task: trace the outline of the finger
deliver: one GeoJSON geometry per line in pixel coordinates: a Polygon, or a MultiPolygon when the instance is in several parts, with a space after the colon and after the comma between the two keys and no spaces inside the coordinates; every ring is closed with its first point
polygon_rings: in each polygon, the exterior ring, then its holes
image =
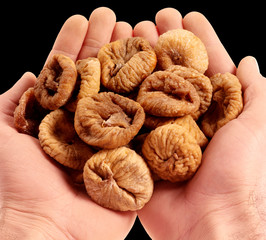
{"type": "Polygon", "coordinates": [[[7,98],[13,102],[18,103],[19,100],[21,96],[28,88],[33,86],[35,84],[36,78],[34,74],[30,72],[25,72],[22,77],[16,82],[14,86],[5,93],[4,93],[7,98]]]}
{"type": "Polygon", "coordinates": [[[240,61],[240,62],[236,72],[236,74],[240,81],[242,86],[243,91],[244,91],[249,87],[252,85],[257,83],[257,85],[260,84],[262,77],[259,71],[259,69],[257,61],[254,57],[249,56],[244,58],[240,61]]]}
{"type": "Polygon", "coordinates": [[[129,23],[125,22],[117,22],[115,25],[111,39],[111,41],[115,41],[119,39],[125,39],[131,37],[132,37],[133,33],[132,27],[129,23]]]}
{"type": "Polygon", "coordinates": [[[105,44],[109,42],[110,42],[112,35],[116,22],[116,16],[114,12],[110,9],[105,7],[102,7],[95,9],[91,14],[89,19],[89,23],[87,33],[81,50],[79,54],[78,59],[83,59],[89,57],[96,57],[99,49],[105,44]]]}
{"type": "Polygon", "coordinates": [[[179,28],[183,28],[182,20],[182,16],[179,11],[173,8],[165,8],[157,12],[155,19],[155,20],[159,34],[160,35],[170,30],[179,28]]]}
{"type": "Polygon", "coordinates": [[[236,74],[242,85],[244,106],[242,113],[238,116],[238,120],[241,121],[243,125],[253,133],[254,133],[258,130],[262,134],[264,133],[266,117],[266,111],[264,111],[266,98],[265,96],[266,88],[266,79],[260,73],[258,65],[256,59],[253,57],[249,56],[242,59],[239,64],[237,69],[236,74]]]}
{"type": "Polygon", "coordinates": [[[66,20],[66,21],[62,27],[56,39],[52,49],[46,61],[46,62],[55,54],[60,53],[65,55],[69,57],[74,61],[76,60],[82,46],[87,30],[88,26],[88,22],[86,18],[84,16],[78,15],[74,15],[66,20]]]}
{"type": "Polygon", "coordinates": [[[6,92],[1,95],[0,96],[1,100],[0,101],[1,105],[0,106],[0,110],[8,115],[13,116],[13,113],[16,107],[17,106],[22,95],[28,88],[33,87],[36,81],[36,78],[34,74],[30,72],[26,72],[15,84],[13,87],[6,92]]]}
{"type": "Polygon", "coordinates": [[[255,58],[250,56],[248,56],[241,60],[237,69],[237,70],[236,74],[241,83],[244,97],[244,109],[243,113],[247,111],[246,110],[250,109],[252,113],[253,112],[256,111],[258,112],[251,115],[252,119],[255,115],[257,120],[259,115],[260,116],[265,116],[266,112],[260,110],[265,108],[264,107],[266,87],[266,79],[260,74],[257,62],[255,58]],[[264,113],[265,112],[265,114],[261,114],[264,113]]]}
{"type": "Polygon", "coordinates": [[[158,39],[158,32],[156,27],[154,23],[150,21],[143,21],[139,23],[134,27],[133,34],[136,37],[142,37],[146,39],[150,42],[151,46],[154,47],[158,39]]]}
{"type": "Polygon", "coordinates": [[[206,75],[211,76],[217,73],[224,73],[226,72],[235,73],[236,68],[232,60],[225,49],[208,20],[201,13],[195,12],[191,12],[184,17],[183,21],[183,25],[184,29],[191,31],[202,40],[206,47],[208,53],[209,59],[209,66],[207,72],[206,70],[206,75]]]}

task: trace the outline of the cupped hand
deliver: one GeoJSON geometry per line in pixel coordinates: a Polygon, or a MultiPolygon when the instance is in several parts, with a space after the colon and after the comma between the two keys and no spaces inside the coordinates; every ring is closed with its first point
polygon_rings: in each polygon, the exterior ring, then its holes
{"type": "Polygon", "coordinates": [[[138,212],[141,221],[149,235],[154,239],[264,239],[266,226],[266,175],[266,163],[265,159],[266,151],[265,145],[266,139],[266,113],[264,105],[266,98],[266,79],[260,75],[256,60],[252,57],[246,57],[240,63],[237,69],[221,43],[211,25],[202,14],[195,12],[189,13],[183,18],[177,10],[168,7],[158,12],[156,16],[156,25],[148,21],[141,22],[134,27],[134,36],[142,36],[148,39],[153,46],[156,42],[159,35],[171,29],[178,28],[183,28],[191,31],[201,39],[206,46],[209,58],[209,67],[205,75],[211,76],[216,73],[230,72],[236,74],[242,85],[244,108],[238,118],[228,123],[215,134],[204,153],[201,166],[193,178],[188,182],[180,184],[174,184],[167,182],[160,182],[156,184],[154,193],[151,200],[143,209],[138,212]]]}
{"type": "MultiPolygon", "coordinates": [[[[14,129],[13,120],[13,113],[23,92],[34,84],[37,78],[31,73],[26,73],[10,90],[0,96],[0,223],[0,239],[16,239],[10,237],[16,237],[20,239],[114,239],[123,239],[132,227],[136,216],[134,212],[119,213],[101,207],[91,201],[83,189],[78,189],[72,185],[71,181],[58,164],[47,156],[41,149],[37,139],[27,135],[19,133],[14,129]]],[[[98,8],[92,12],[88,22],[85,17],[78,15],[70,17],[63,26],[47,59],[56,53],[62,53],[75,60],[95,56],[102,45],[114,40],[132,36],[132,29],[130,25],[124,22],[116,22],[116,15],[109,8],[98,8]]]]}

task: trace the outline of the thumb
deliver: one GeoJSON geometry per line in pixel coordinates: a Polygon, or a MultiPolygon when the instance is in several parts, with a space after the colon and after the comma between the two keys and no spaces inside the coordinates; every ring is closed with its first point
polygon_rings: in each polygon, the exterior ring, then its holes
{"type": "Polygon", "coordinates": [[[244,93],[251,85],[259,85],[263,78],[260,73],[259,68],[257,61],[254,57],[248,56],[247,56],[240,61],[236,74],[240,81],[242,85],[244,93]]]}
{"type": "Polygon", "coordinates": [[[17,81],[13,87],[3,94],[2,93],[3,100],[5,99],[16,104],[18,103],[20,98],[25,91],[30,87],[34,86],[35,82],[36,82],[36,78],[34,74],[30,72],[25,72],[22,77],[17,81]]]}
{"type": "Polygon", "coordinates": [[[249,119],[254,119],[254,116],[258,121],[263,119],[263,123],[266,119],[266,111],[262,111],[265,109],[266,95],[265,96],[266,88],[266,80],[260,73],[259,69],[258,64],[255,58],[248,56],[241,60],[237,69],[236,75],[239,79],[242,85],[243,94],[244,100],[244,108],[240,118],[249,119]]]}

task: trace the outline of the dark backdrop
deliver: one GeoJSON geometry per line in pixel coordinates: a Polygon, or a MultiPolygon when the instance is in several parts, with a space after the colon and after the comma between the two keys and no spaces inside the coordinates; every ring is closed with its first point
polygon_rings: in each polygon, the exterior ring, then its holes
{"type": "Polygon", "coordinates": [[[200,11],[207,17],[214,27],[222,42],[237,65],[242,58],[247,55],[252,55],[256,57],[260,65],[261,72],[266,76],[266,64],[264,57],[266,51],[265,40],[265,17],[263,1],[249,1],[240,5],[234,3],[234,1],[229,2],[221,1],[207,1],[208,3],[197,1],[195,5],[192,1],[171,1],[169,0],[153,1],[153,3],[142,1],[125,1],[118,5],[113,1],[97,1],[93,2],[89,0],[81,2],[75,1],[60,3],[54,1],[53,3],[37,1],[26,4],[24,0],[15,4],[12,0],[1,6],[1,40],[2,44],[1,53],[2,58],[0,87],[2,92],[9,88],[26,71],[30,71],[38,75],[58,33],[62,25],[67,18],[74,14],[82,14],[88,18],[93,9],[100,6],[107,6],[113,9],[117,16],[118,21],[127,21],[133,26],[141,20],[154,20],[155,13],[162,8],[170,6],[179,10],[183,16],[191,11],[200,11]]]}
{"type": "MultiPolygon", "coordinates": [[[[2,62],[1,67],[0,94],[13,85],[25,71],[30,71],[38,75],[58,33],[62,25],[67,18],[74,14],[82,14],[88,18],[90,14],[96,7],[105,6],[109,7],[115,11],[118,21],[127,21],[133,26],[141,20],[153,20],[157,11],[165,7],[173,7],[179,10],[183,16],[192,11],[198,11],[204,14],[212,24],[225,47],[228,51],[237,66],[242,58],[248,55],[254,55],[258,60],[262,74],[266,76],[266,64],[264,57],[266,51],[265,42],[265,20],[264,5],[263,1],[247,1],[241,4],[237,4],[233,1],[228,2],[222,1],[208,1],[204,2],[200,1],[193,3],[193,1],[170,1],[165,0],[148,2],[149,1],[118,1],[119,5],[113,1],[93,1],[88,0],[83,2],[75,1],[53,2],[53,3],[37,1],[28,3],[25,1],[14,2],[10,1],[1,6],[1,44],[2,42],[1,54],[2,62]]],[[[140,224],[138,224],[131,232],[127,239],[137,239],[136,231],[144,231],[140,228],[140,224]]],[[[143,236],[138,239],[149,239],[143,232],[143,236]]]]}

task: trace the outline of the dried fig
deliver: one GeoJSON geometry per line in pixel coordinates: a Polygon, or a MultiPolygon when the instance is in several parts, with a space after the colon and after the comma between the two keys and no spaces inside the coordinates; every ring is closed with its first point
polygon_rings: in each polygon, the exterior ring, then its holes
{"type": "Polygon", "coordinates": [[[212,97],[212,92],[213,90],[212,85],[210,79],[206,76],[200,73],[196,70],[192,68],[189,68],[178,65],[172,65],[174,66],[170,66],[167,70],[176,74],[186,80],[190,82],[195,88],[200,98],[200,104],[199,109],[195,112],[190,115],[196,120],[204,113],[205,113],[210,105],[212,97]]]}
{"type": "Polygon", "coordinates": [[[211,77],[210,79],[213,86],[213,95],[211,104],[209,108],[202,118],[201,127],[202,130],[207,137],[212,137],[216,131],[227,123],[231,120],[237,117],[241,112],[243,108],[243,101],[242,96],[241,85],[237,77],[231,73],[227,73],[223,74],[219,73],[211,77]]]}
{"type": "Polygon", "coordinates": [[[61,54],[55,54],[45,66],[38,77],[37,81],[34,87],[34,93],[36,98],[43,108],[53,110],[63,106],[70,98],[74,89],[77,77],[77,71],[74,62],[68,57],[61,54]]]}
{"type": "Polygon", "coordinates": [[[41,121],[48,112],[40,106],[40,105],[36,99],[34,94],[34,90],[33,88],[29,88],[28,90],[24,92],[19,101],[19,104],[16,108],[14,112],[14,123],[15,127],[19,132],[27,134],[32,136],[37,137],[39,132],[39,125],[41,121]]]}
{"type": "Polygon", "coordinates": [[[85,185],[87,192],[92,199],[94,201],[101,206],[115,210],[126,211],[130,210],[135,211],[141,209],[151,198],[153,191],[153,182],[150,171],[145,162],[135,151],[125,147],[122,147],[110,150],[102,150],[92,156],[85,166],[83,176],[85,185]]]}
{"type": "Polygon", "coordinates": [[[79,60],[76,62],[76,66],[78,74],[78,76],[76,84],[74,93],[70,101],[66,106],[67,109],[72,112],[75,112],[77,103],[81,98],[89,96],[91,94],[95,94],[99,92],[100,88],[100,81],[101,69],[99,60],[96,58],[90,57],[86,59],[79,60]]]}
{"type": "Polygon", "coordinates": [[[208,58],[207,51],[202,41],[196,36],[192,32],[182,29],[174,29],[176,30],[171,30],[159,36],[159,38],[156,44],[154,49],[157,56],[159,69],[165,70],[172,65],[181,65],[186,67],[190,67],[195,69],[201,73],[203,73],[207,70],[208,66],[208,58]]]}
{"type": "Polygon", "coordinates": [[[176,117],[160,117],[151,115],[146,113],[145,116],[144,126],[151,130],[153,130],[158,127],[163,125],[172,123],[178,118],[176,117]]]}
{"type": "Polygon", "coordinates": [[[95,152],[95,151],[81,140],[76,133],[74,127],[74,118],[73,114],[65,110],[57,109],[48,114],[42,121],[39,128],[40,129],[39,136],[40,143],[44,151],[50,156],[63,165],[73,169],[82,170],[86,162],[95,152]]]}
{"type": "Polygon", "coordinates": [[[187,133],[193,136],[195,139],[197,143],[201,148],[205,148],[207,146],[208,142],[208,140],[195,121],[190,115],[186,115],[186,116],[178,118],[173,122],[171,123],[181,126],[181,127],[186,129],[187,133]]]}
{"type": "Polygon", "coordinates": [[[102,148],[114,148],[128,144],[132,138],[136,135],[144,123],[145,115],[143,108],[136,102],[130,99],[111,92],[103,92],[81,99],[78,104],[75,115],[75,128],[78,134],[83,141],[90,145],[102,148]]]}
{"type": "Polygon", "coordinates": [[[158,127],[168,124],[177,124],[184,128],[186,128],[188,133],[192,135],[194,137],[201,148],[205,148],[208,144],[208,140],[195,121],[192,117],[191,115],[186,115],[182,117],[177,118],[157,117],[149,115],[146,114],[146,116],[144,124],[147,128],[154,130],[158,127]]]}
{"type": "MultiPolygon", "coordinates": [[[[145,133],[138,135],[131,141],[129,145],[130,145],[130,148],[134,150],[134,151],[142,157],[143,157],[142,150],[142,146],[145,140],[149,133],[145,133]]],[[[152,171],[151,170],[150,168],[151,175],[154,182],[161,180],[159,176],[152,171]]]]}
{"type": "Polygon", "coordinates": [[[160,177],[160,178],[174,182],[184,181],[190,179],[194,174],[198,168],[201,162],[202,154],[201,149],[196,140],[194,136],[188,133],[187,129],[177,124],[167,124],[157,128],[150,133],[146,138],[142,147],[142,152],[144,157],[152,171],[160,177]]]}
{"type": "Polygon", "coordinates": [[[98,54],[98,58],[101,63],[102,74],[101,79],[102,84],[108,89],[120,93],[124,93],[132,91],[153,71],[156,65],[157,61],[156,55],[153,49],[150,45],[148,41],[142,38],[138,37],[124,39],[109,43],[105,45],[99,50],[98,54]]]}
{"type": "Polygon", "coordinates": [[[157,71],[152,74],[144,80],[140,87],[138,95],[137,100],[148,114],[165,117],[177,117],[196,112],[198,110],[200,103],[200,99],[198,94],[196,90],[193,85],[189,82],[180,77],[176,74],[166,71],[157,71]]]}

